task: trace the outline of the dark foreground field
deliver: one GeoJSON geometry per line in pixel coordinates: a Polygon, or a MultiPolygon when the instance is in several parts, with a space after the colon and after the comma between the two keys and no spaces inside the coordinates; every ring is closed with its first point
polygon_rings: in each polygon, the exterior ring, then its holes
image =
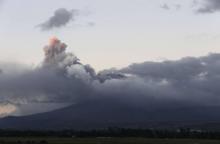
{"type": "Polygon", "coordinates": [[[101,138],[0,138],[0,144],[220,144],[220,140],[208,140],[188,139],[157,139],[137,138],[103,138],[99,137],[101,138]]]}

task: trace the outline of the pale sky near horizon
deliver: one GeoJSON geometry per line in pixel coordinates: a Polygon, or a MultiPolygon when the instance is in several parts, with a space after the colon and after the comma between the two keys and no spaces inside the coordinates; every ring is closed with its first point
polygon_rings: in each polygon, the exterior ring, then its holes
{"type": "Polygon", "coordinates": [[[100,0],[39,0],[35,1],[27,0],[3,0],[0,4],[0,36],[1,40],[0,49],[0,62],[15,62],[24,63],[30,65],[37,65],[42,61],[43,57],[42,48],[47,44],[48,40],[51,36],[55,36],[68,45],[68,51],[73,52],[84,64],[89,64],[97,70],[114,67],[121,68],[133,63],[148,61],[159,61],[165,59],[178,59],[187,56],[201,56],[210,53],[216,53],[220,52],[220,31],[218,28],[220,24],[219,12],[204,14],[195,13],[195,9],[193,6],[193,0],[100,0]],[[65,8],[69,10],[74,9],[79,9],[83,14],[73,21],[64,27],[47,31],[42,31],[35,26],[42,23],[52,16],[55,10],[60,8],[65,8]],[[164,4],[168,4],[169,10],[160,7],[164,4]],[[88,26],[87,23],[94,23],[94,26],[88,26]],[[180,8],[176,7],[180,4],[180,8]]]}

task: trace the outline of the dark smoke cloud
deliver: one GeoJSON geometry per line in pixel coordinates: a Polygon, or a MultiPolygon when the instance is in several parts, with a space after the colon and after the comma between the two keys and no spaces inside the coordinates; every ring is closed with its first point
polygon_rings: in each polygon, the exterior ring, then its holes
{"type": "Polygon", "coordinates": [[[89,65],[83,65],[80,61],[74,54],[66,52],[67,45],[56,38],[51,38],[49,45],[44,47],[45,57],[41,65],[35,68],[30,68],[18,65],[0,64],[0,68],[4,72],[0,74],[0,102],[11,104],[3,107],[14,111],[13,104],[17,108],[21,105],[33,103],[68,103],[73,104],[91,99],[101,99],[106,102],[110,99],[114,99],[128,104],[129,105],[136,105],[150,108],[155,107],[166,107],[171,105],[176,106],[187,106],[191,105],[196,106],[213,105],[220,105],[220,91],[219,87],[220,83],[220,54],[211,54],[207,56],[199,57],[188,57],[175,61],[153,62],[146,62],[137,64],[133,64],[120,70],[114,69],[105,70],[98,73],[89,65]]]}
{"type": "Polygon", "coordinates": [[[74,9],[75,10],[68,10],[64,8],[61,8],[57,9],[54,13],[54,15],[50,17],[47,21],[39,25],[39,27],[43,30],[50,30],[54,28],[58,28],[62,27],[66,25],[71,21],[73,21],[78,14],[78,10],[74,9]]]}
{"type": "MultiPolygon", "coordinates": [[[[199,7],[196,11],[199,13],[212,13],[220,11],[220,1],[218,0],[204,0],[199,2],[202,2],[200,8],[199,7]]],[[[197,3],[198,5],[198,2],[197,3]]]]}

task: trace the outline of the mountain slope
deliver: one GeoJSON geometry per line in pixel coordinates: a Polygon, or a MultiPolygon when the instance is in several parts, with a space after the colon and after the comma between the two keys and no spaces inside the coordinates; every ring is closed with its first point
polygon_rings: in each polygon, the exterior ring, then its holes
{"type": "Polygon", "coordinates": [[[102,100],[92,100],[77,104],[64,108],[50,112],[32,115],[19,117],[7,117],[0,120],[0,129],[4,129],[8,128],[13,129],[71,129],[88,129],[103,128],[112,126],[123,127],[143,127],[147,128],[152,127],[158,128],[169,127],[178,127],[180,126],[200,124],[211,122],[216,122],[220,121],[220,117],[218,114],[220,111],[220,107],[204,107],[172,108],[166,108],[168,109],[160,108],[150,108],[134,105],[132,106],[128,104],[121,101],[109,100],[102,100]]]}

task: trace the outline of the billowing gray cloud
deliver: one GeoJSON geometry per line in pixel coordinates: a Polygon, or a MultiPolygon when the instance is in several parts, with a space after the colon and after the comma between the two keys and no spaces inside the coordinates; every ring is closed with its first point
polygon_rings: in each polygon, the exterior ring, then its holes
{"type": "Polygon", "coordinates": [[[187,106],[191,105],[196,106],[205,106],[209,105],[213,106],[220,105],[220,91],[219,87],[220,83],[220,54],[209,54],[208,56],[198,57],[188,57],[175,61],[153,62],[146,62],[137,64],[133,64],[123,69],[111,69],[102,71],[98,73],[89,65],[83,65],[74,54],[66,52],[67,45],[55,38],[52,38],[47,46],[44,47],[45,57],[41,65],[35,68],[29,68],[17,65],[0,64],[2,71],[0,75],[0,102],[11,104],[3,107],[14,111],[14,107],[11,105],[18,107],[24,104],[37,103],[69,103],[73,104],[91,99],[102,99],[105,101],[112,99],[125,102],[129,105],[136,105],[150,108],[155,107],[166,107],[171,105],[176,106],[187,106]]]}
{"type": "MultiPolygon", "coordinates": [[[[196,10],[198,13],[212,13],[220,11],[220,1],[218,0],[204,0],[199,2],[202,2],[200,3],[200,7],[196,10]]],[[[197,4],[198,6],[198,1],[197,4]]]]}
{"type": "Polygon", "coordinates": [[[218,96],[220,92],[217,87],[220,82],[219,75],[220,77],[220,71],[219,67],[220,61],[220,54],[210,54],[210,55],[203,57],[196,58],[192,57],[187,57],[177,61],[167,61],[158,63],[152,62],[147,62],[140,64],[134,64],[122,70],[122,72],[134,75],[136,75],[142,79],[144,79],[148,82],[156,83],[155,82],[162,84],[163,88],[159,87],[155,87],[161,97],[166,96],[171,97],[175,99],[179,99],[188,101],[189,103],[192,102],[203,104],[219,104],[220,99],[218,96]]]}
{"type": "Polygon", "coordinates": [[[50,30],[54,28],[58,28],[62,27],[66,25],[70,22],[73,21],[78,14],[78,10],[74,9],[72,10],[68,10],[64,8],[61,8],[57,9],[54,13],[54,15],[50,17],[47,21],[39,25],[38,26],[43,30],[50,30]]]}

